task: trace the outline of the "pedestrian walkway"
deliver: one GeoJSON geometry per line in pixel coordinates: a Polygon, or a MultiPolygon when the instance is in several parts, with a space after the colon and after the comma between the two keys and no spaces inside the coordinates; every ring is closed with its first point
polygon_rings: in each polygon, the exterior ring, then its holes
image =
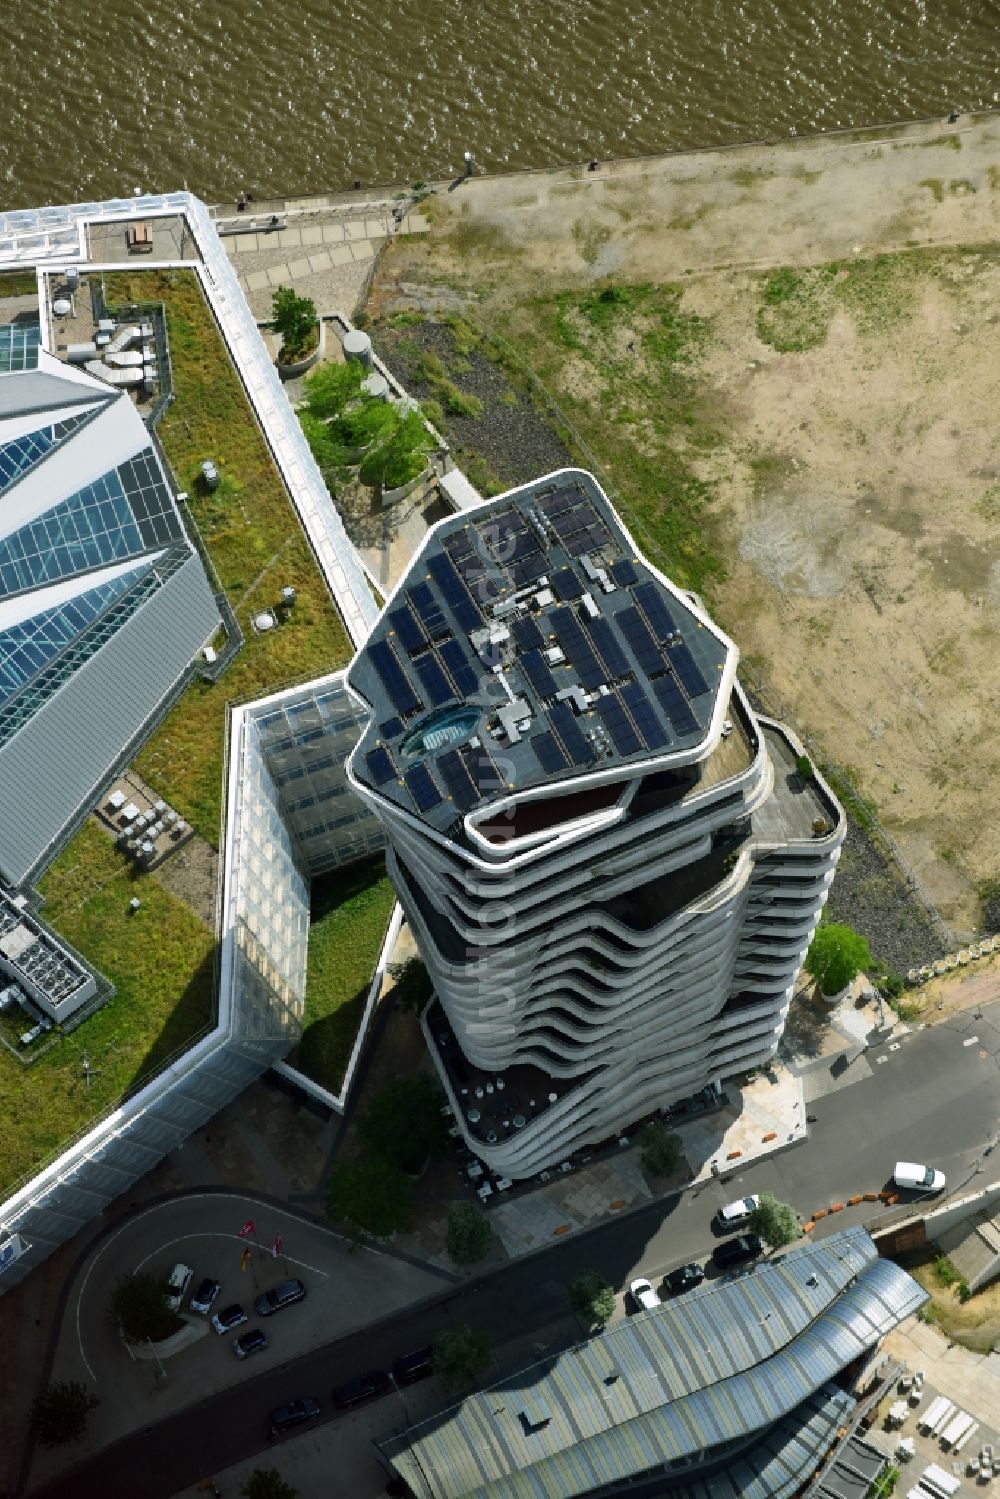
{"type": "Polygon", "coordinates": [[[270,316],[273,291],[280,286],[291,286],[300,295],[310,296],[320,310],[353,309],[361,297],[378,251],[399,227],[395,216],[398,206],[384,199],[375,202],[287,211],[280,216],[280,227],[266,228],[266,216],[216,218],[223,245],[231,259],[250,307],[258,318],[270,316]]]}

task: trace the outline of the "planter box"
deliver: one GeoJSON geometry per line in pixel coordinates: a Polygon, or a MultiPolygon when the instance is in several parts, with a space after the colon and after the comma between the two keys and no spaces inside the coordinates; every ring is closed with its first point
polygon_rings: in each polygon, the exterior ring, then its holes
{"type": "Polygon", "coordinates": [[[279,376],[282,380],[292,379],[305,373],[316,364],[325,352],[325,323],[318,319],[319,336],[318,343],[315,349],[300,360],[292,363],[283,363],[280,359],[276,360],[276,365],[279,376]]]}
{"type": "Polygon", "coordinates": [[[414,479],[403,485],[393,489],[382,489],[382,501],[383,505],[393,504],[405,498],[428,480],[432,472],[429,462],[424,468],[414,479]]]}

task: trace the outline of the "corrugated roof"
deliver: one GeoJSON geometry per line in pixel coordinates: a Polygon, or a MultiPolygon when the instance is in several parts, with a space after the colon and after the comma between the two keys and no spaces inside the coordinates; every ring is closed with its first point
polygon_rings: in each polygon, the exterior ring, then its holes
{"type": "Polygon", "coordinates": [[[868,1234],[859,1227],[816,1244],[808,1243],[746,1275],[702,1286],[685,1297],[616,1325],[602,1336],[535,1365],[381,1447],[420,1499],[564,1499],[678,1459],[692,1452],[742,1438],[783,1418],[926,1299],[920,1287],[893,1264],[879,1260],[868,1234]],[[552,1413],[544,1425],[527,1425],[520,1417],[528,1394],[552,1413]]]}

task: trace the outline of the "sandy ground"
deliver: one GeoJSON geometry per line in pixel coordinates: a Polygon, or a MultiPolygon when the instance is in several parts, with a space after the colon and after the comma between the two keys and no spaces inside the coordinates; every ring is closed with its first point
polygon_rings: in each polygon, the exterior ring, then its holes
{"type": "MultiPolygon", "coordinates": [[[[420,288],[445,283],[497,321],[543,292],[595,282],[676,282],[684,286],[683,308],[711,319],[696,377],[719,439],[698,463],[717,494],[712,518],[729,575],[709,599],[714,612],[763,676],[787,716],[840,764],[852,768],[929,895],[956,932],[967,933],[978,922],[977,882],[1000,874],[1000,829],[987,810],[998,759],[992,714],[1000,692],[1000,661],[993,647],[1000,603],[1000,443],[994,417],[1000,395],[1000,259],[991,248],[1000,238],[1000,118],[986,116],[950,127],[943,123],[602,166],[598,172],[531,173],[469,182],[424,206],[432,231],[393,244],[379,291],[419,305],[420,288]],[[774,266],[866,261],[884,251],[899,252],[886,285],[829,303],[824,342],[806,352],[779,353],[757,336],[765,269],[774,266]]],[[[595,404],[608,394],[570,352],[554,385],[579,403],[589,377],[595,404]]]]}

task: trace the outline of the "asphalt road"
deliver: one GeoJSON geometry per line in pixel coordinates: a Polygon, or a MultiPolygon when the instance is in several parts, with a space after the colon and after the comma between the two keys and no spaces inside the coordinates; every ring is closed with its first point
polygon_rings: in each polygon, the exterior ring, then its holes
{"type": "MultiPolygon", "coordinates": [[[[746,1191],[771,1190],[807,1217],[818,1207],[885,1186],[897,1158],[929,1162],[947,1172],[949,1196],[967,1182],[980,1186],[1000,1177],[1000,1153],[988,1150],[1000,1113],[1000,1002],[979,1015],[969,1014],[907,1038],[896,1052],[873,1052],[887,1057],[870,1078],[825,1096],[817,1104],[809,1141],[727,1178],[647,1207],[553,1246],[543,1254],[518,1260],[484,1279],[302,1355],[291,1363],[247,1378],[238,1387],[134,1434],[36,1492],[45,1499],[142,1495],[144,1499],[166,1499],[207,1473],[266,1449],[267,1412],[294,1395],[313,1392],[330,1411],[329,1391],[336,1384],[425,1343],[452,1320],[466,1320],[491,1332],[498,1344],[532,1335],[543,1344],[565,1318],[567,1284],[582,1268],[597,1268],[619,1289],[639,1273],[655,1281],[674,1264],[705,1259],[716,1240],[710,1221],[719,1204],[746,1191]]],[[[817,1224],[817,1236],[863,1219],[882,1205],[864,1204],[817,1224]]],[[[399,1424],[398,1407],[384,1403],[386,1432],[399,1424]]],[[[282,1315],[292,1317],[308,1311],[309,1302],[282,1315]]]]}

